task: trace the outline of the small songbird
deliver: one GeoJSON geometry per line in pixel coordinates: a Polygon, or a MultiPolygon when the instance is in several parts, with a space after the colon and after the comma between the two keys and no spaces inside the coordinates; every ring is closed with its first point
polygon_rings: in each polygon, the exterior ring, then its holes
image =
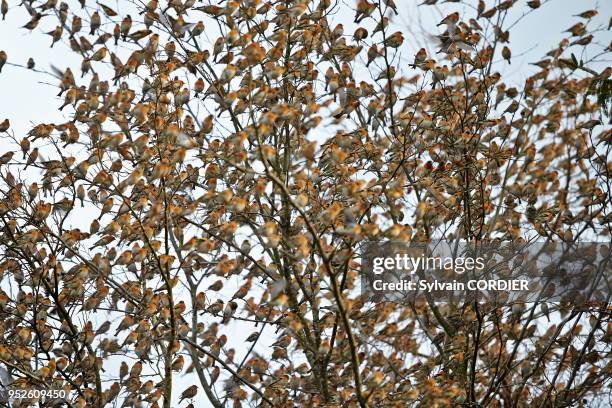
{"type": "Polygon", "coordinates": [[[132,19],[130,15],[128,14],[122,21],[120,26],[120,30],[123,40],[125,41],[127,37],[132,26],[132,19]]]}
{"type": "Polygon", "coordinates": [[[5,17],[8,12],[8,5],[7,0],[2,0],[0,7],[0,12],[2,15],[2,20],[5,20],[5,17]]]}
{"type": "Polygon", "coordinates": [[[371,16],[376,9],[377,8],[376,4],[368,2],[367,0],[359,0],[357,6],[357,10],[354,22],[358,24],[364,19],[371,16]]]}
{"type": "Polygon", "coordinates": [[[598,11],[593,9],[591,9],[576,15],[575,16],[575,17],[579,17],[585,19],[590,19],[594,17],[598,14],[598,11]]]}
{"type": "Polygon", "coordinates": [[[414,64],[415,67],[422,67],[422,64],[426,61],[427,57],[427,52],[425,48],[421,48],[415,55],[414,64]]]}
{"type": "Polygon", "coordinates": [[[10,162],[11,159],[13,158],[14,152],[10,151],[5,153],[1,156],[0,157],[0,165],[4,165],[10,162]]]}
{"type": "Polygon", "coordinates": [[[6,132],[10,127],[10,122],[8,118],[6,119],[4,119],[0,124],[0,132],[6,132]]]}
{"type": "Polygon", "coordinates": [[[104,59],[107,53],[107,49],[104,47],[103,47],[99,49],[92,55],[90,59],[94,61],[100,61],[104,59]]]}
{"type": "Polygon", "coordinates": [[[35,66],[35,62],[33,58],[31,57],[30,57],[27,62],[27,68],[29,69],[33,69],[35,66]]]}
{"type": "Polygon", "coordinates": [[[510,65],[511,61],[511,51],[509,47],[505,46],[504,46],[501,53],[502,53],[502,56],[510,65]]]}
{"type": "Polygon", "coordinates": [[[93,35],[96,31],[101,25],[101,19],[100,14],[96,11],[92,14],[90,24],[90,35],[93,35]]]}
{"type": "Polygon", "coordinates": [[[7,54],[4,50],[0,50],[0,74],[2,71],[2,69],[5,64],[6,64],[7,60],[7,54]]]}
{"type": "Polygon", "coordinates": [[[176,372],[178,372],[182,371],[184,364],[184,357],[181,355],[180,355],[173,361],[172,366],[172,370],[176,372]]]}
{"type": "Polygon", "coordinates": [[[367,68],[380,54],[376,45],[377,44],[372,44],[368,50],[367,54],[368,60],[366,64],[367,68]]]}
{"type": "Polygon", "coordinates": [[[23,28],[25,28],[31,31],[37,27],[40,21],[43,16],[41,13],[34,13],[30,21],[23,26],[23,28]]]}
{"type": "Polygon", "coordinates": [[[222,324],[224,324],[228,322],[234,314],[237,308],[238,308],[238,304],[233,301],[229,301],[226,305],[223,311],[223,315],[222,324]]]}
{"type": "Polygon", "coordinates": [[[52,38],[52,43],[50,47],[53,48],[54,44],[60,40],[63,32],[63,27],[59,25],[54,29],[46,34],[50,35],[52,38]]]}
{"type": "Polygon", "coordinates": [[[360,41],[368,37],[368,32],[365,28],[361,27],[358,27],[354,33],[353,38],[356,41],[360,41]]]}
{"type": "Polygon", "coordinates": [[[180,397],[179,402],[179,403],[186,399],[191,399],[197,394],[198,388],[196,385],[192,385],[183,391],[180,397]]]}
{"type": "Polygon", "coordinates": [[[109,7],[103,4],[99,3],[97,3],[108,17],[113,17],[118,15],[116,11],[109,7]]]}
{"type": "Polygon", "coordinates": [[[574,25],[563,32],[569,32],[574,36],[581,36],[585,34],[586,32],[586,26],[584,23],[580,22],[574,25]]]}
{"type": "Polygon", "coordinates": [[[404,40],[403,34],[399,31],[397,31],[390,36],[385,39],[384,44],[386,46],[393,48],[397,48],[401,46],[403,44],[404,40]]]}
{"type": "Polygon", "coordinates": [[[399,15],[398,10],[394,0],[383,0],[383,3],[395,13],[395,15],[399,15]]]}
{"type": "Polygon", "coordinates": [[[527,4],[530,8],[535,9],[539,8],[541,5],[541,0],[530,0],[532,1],[528,1],[527,4]]]}
{"type": "Polygon", "coordinates": [[[444,25],[450,26],[454,26],[458,23],[459,19],[459,12],[455,12],[448,15],[442,20],[437,25],[437,26],[444,25]]]}

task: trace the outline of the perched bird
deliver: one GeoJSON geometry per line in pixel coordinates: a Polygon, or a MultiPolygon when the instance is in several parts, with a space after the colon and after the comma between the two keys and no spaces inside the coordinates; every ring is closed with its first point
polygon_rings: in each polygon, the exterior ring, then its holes
{"type": "Polygon", "coordinates": [[[376,4],[368,2],[367,0],[359,0],[357,6],[356,14],[354,22],[358,24],[364,19],[371,16],[376,9],[377,8],[376,4]]]}
{"type": "Polygon", "coordinates": [[[2,20],[5,20],[5,17],[8,12],[8,5],[7,0],[2,0],[0,7],[0,12],[2,15],[2,20]]]}
{"type": "Polygon", "coordinates": [[[584,23],[580,22],[575,24],[563,32],[569,32],[574,36],[583,36],[586,32],[586,26],[584,23]]]}
{"type": "Polygon", "coordinates": [[[2,71],[2,69],[5,64],[6,64],[7,60],[7,54],[4,50],[0,50],[0,74],[2,71]]]}
{"type": "Polygon", "coordinates": [[[10,151],[5,153],[1,156],[0,157],[0,165],[4,165],[10,162],[10,161],[13,157],[14,153],[13,151],[10,151]]]}
{"type": "Polygon", "coordinates": [[[502,53],[502,57],[508,62],[509,65],[511,62],[511,51],[509,47],[505,46],[504,46],[501,53],[502,53]]]}
{"type": "Polygon", "coordinates": [[[10,122],[8,118],[5,118],[0,124],[0,132],[6,132],[10,127],[10,122]]]}
{"type": "Polygon", "coordinates": [[[173,361],[172,366],[172,370],[176,372],[178,372],[182,371],[184,364],[184,357],[181,355],[180,355],[173,361]]]}
{"type": "Polygon", "coordinates": [[[395,13],[395,15],[399,15],[398,10],[394,0],[383,0],[383,3],[395,13]]]}
{"type": "Polygon", "coordinates": [[[404,40],[403,34],[399,31],[397,31],[385,39],[384,44],[385,46],[393,48],[397,48],[401,46],[403,44],[404,40]]]}
{"type": "Polygon", "coordinates": [[[527,2],[527,4],[530,8],[535,9],[539,8],[541,5],[541,0],[531,0],[527,2]]]}
{"type": "Polygon", "coordinates": [[[358,27],[354,33],[353,38],[356,41],[360,41],[368,37],[368,32],[365,28],[361,27],[358,27]]]}
{"type": "Polygon", "coordinates": [[[90,30],[89,34],[92,35],[98,30],[101,25],[101,19],[100,15],[97,10],[92,14],[90,24],[90,30]]]}
{"type": "Polygon", "coordinates": [[[179,403],[186,399],[192,399],[197,394],[198,388],[196,385],[193,385],[184,390],[180,396],[179,403]]]}
{"type": "Polygon", "coordinates": [[[575,17],[579,17],[585,19],[590,19],[594,17],[598,14],[598,11],[593,9],[591,9],[576,15],[575,16],[575,17]]]}
{"type": "Polygon", "coordinates": [[[23,168],[25,169],[30,165],[31,165],[37,161],[39,154],[39,148],[37,147],[35,147],[30,153],[28,156],[25,167],[23,168]]]}
{"type": "Polygon", "coordinates": [[[37,27],[40,21],[43,16],[41,13],[34,12],[30,21],[23,26],[23,28],[25,28],[31,31],[37,27]]]}
{"type": "Polygon", "coordinates": [[[125,41],[129,34],[130,30],[132,26],[132,19],[130,15],[128,14],[122,21],[120,26],[120,30],[122,37],[123,40],[125,41]]]}
{"type": "Polygon", "coordinates": [[[105,5],[98,2],[97,4],[101,7],[105,14],[109,17],[113,17],[118,15],[116,11],[109,7],[105,5]]]}
{"type": "Polygon", "coordinates": [[[369,48],[367,54],[367,60],[366,67],[368,67],[376,58],[380,56],[380,52],[379,52],[376,44],[372,44],[369,48]]]}
{"type": "Polygon", "coordinates": [[[457,24],[459,20],[459,12],[455,12],[448,15],[436,25],[438,26],[443,25],[447,25],[448,28],[452,27],[454,28],[457,24]]]}
{"type": "Polygon", "coordinates": [[[27,68],[29,69],[33,69],[35,66],[35,62],[33,58],[31,57],[30,57],[27,62],[27,68]]]}
{"type": "Polygon", "coordinates": [[[416,67],[422,68],[425,65],[423,65],[427,58],[427,51],[424,49],[426,48],[422,48],[415,54],[414,65],[416,67]]]}

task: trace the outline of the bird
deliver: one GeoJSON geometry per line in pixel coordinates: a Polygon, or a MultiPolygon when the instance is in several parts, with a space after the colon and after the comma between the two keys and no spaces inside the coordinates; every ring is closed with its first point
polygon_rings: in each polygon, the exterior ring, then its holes
{"type": "Polygon", "coordinates": [[[93,35],[96,31],[101,25],[101,19],[100,15],[97,10],[92,14],[90,24],[90,33],[88,34],[93,35]]]}
{"type": "Polygon", "coordinates": [[[101,7],[104,12],[108,17],[112,17],[117,16],[117,12],[111,8],[105,5],[98,2],[97,4],[101,7]]]}
{"type": "Polygon", "coordinates": [[[541,0],[531,0],[527,2],[527,4],[530,8],[535,9],[539,8],[541,5],[541,0]]]}
{"type": "Polygon", "coordinates": [[[425,48],[421,48],[415,55],[414,62],[414,67],[418,67],[421,68],[425,65],[423,65],[427,58],[427,52],[425,48]]]}
{"type": "Polygon", "coordinates": [[[182,371],[184,364],[184,357],[181,355],[180,355],[173,361],[172,366],[172,370],[176,372],[178,372],[182,371]]]}
{"type": "Polygon", "coordinates": [[[0,124],[0,133],[5,132],[10,128],[10,122],[8,118],[5,118],[0,124]]]}
{"type": "Polygon", "coordinates": [[[5,17],[8,12],[9,7],[8,6],[7,0],[2,0],[0,7],[0,12],[2,15],[2,20],[5,20],[5,17]]]}
{"type": "Polygon", "coordinates": [[[371,16],[376,9],[377,8],[376,4],[368,2],[367,0],[359,0],[357,6],[356,14],[354,22],[358,24],[364,19],[371,16]]]}
{"type": "Polygon", "coordinates": [[[120,26],[120,30],[122,38],[125,41],[129,34],[129,32],[132,26],[132,20],[131,15],[128,14],[122,21],[120,26]]]}
{"type": "Polygon", "coordinates": [[[583,36],[586,32],[586,26],[584,23],[580,22],[575,24],[563,32],[568,32],[572,34],[572,36],[583,36]]]}
{"type": "Polygon", "coordinates": [[[394,48],[398,48],[399,47],[403,44],[404,40],[403,34],[399,31],[398,31],[387,37],[384,41],[384,45],[388,47],[394,48]]]}
{"type": "Polygon", "coordinates": [[[0,157],[0,165],[4,165],[10,162],[10,161],[13,157],[14,153],[13,151],[10,151],[5,153],[1,156],[0,157]]]}
{"type": "Polygon", "coordinates": [[[105,322],[101,324],[95,332],[96,337],[98,335],[100,335],[106,333],[109,329],[111,325],[110,321],[105,321],[105,322]]]}
{"type": "Polygon", "coordinates": [[[380,53],[376,45],[377,44],[372,44],[369,48],[367,54],[368,59],[365,67],[369,67],[369,66],[376,58],[380,56],[380,53]]]}
{"type": "Polygon", "coordinates": [[[40,21],[43,16],[41,13],[34,12],[30,21],[21,28],[25,28],[31,31],[37,27],[40,21]]]}
{"type": "Polygon", "coordinates": [[[7,55],[6,51],[2,50],[0,50],[0,74],[2,71],[2,69],[5,64],[6,64],[7,60],[7,55]]]}
{"type": "Polygon", "coordinates": [[[394,0],[383,0],[383,3],[395,13],[395,15],[399,15],[398,10],[394,0]]]}
{"type": "Polygon", "coordinates": [[[511,51],[509,47],[505,46],[504,46],[501,53],[502,53],[502,57],[509,63],[507,64],[511,64],[511,51]]]}
{"type": "Polygon", "coordinates": [[[27,68],[29,69],[33,69],[35,66],[35,62],[33,58],[31,56],[27,61],[27,68]]]}
{"type": "Polygon", "coordinates": [[[197,385],[192,385],[186,389],[182,392],[180,396],[179,403],[186,399],[191,399],[196,396],[198,389],[197,385]]]}
{"type": "Polygon", "coordinates": [[[447,27],[455,27],[459,20],[459,12],[455,12],[448,15],[436,25],[438,26],[443,25],[447,25],[447,27]]]}
{"type": "Polygon", "coordinates": [[[590,19],[594,17],[598,14],[598,11],[593,9],[591,9],[576,15],[575,16],[575,17],[579,17],[585,19],[590,19]]]}
{"type": "Polygon", "coordinates": [[[50,47],[53,48],[54,44],[60,40],[63,32],[63,27],[59,25],[54,29],[46,34],[50,35],[52,38],[52,43],[50,47]]]}

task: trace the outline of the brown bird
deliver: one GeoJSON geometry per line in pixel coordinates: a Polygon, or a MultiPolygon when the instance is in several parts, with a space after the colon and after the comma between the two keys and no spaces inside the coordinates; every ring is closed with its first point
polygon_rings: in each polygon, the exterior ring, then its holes
{"type": "Polygon", "coordinates": [[[367,68],[376,58],[380,56],[380,54],[376,45],[377,44],[372,44],[368,50],[367,55],[368,59],[366,65],[367,68]]]}
{"type": "Polygon", "coordinates": [[[5,153],[1,156],[0,157],[0,165],[4,165],[10,162],[14,154],[14,152],[10,151],[5,153]]]}
{"type": "Polygon", "coordinates": [[[586,26],[584,23],[580,22],[575,24],[571,27],[564,31],[565,32],[569,32],[574,36],[581,36],[585,34],[586,32],[586,26]]]}
{"type": "Polygon", "coordinates": [[[27,68],[29,69],[33,69],[35,66],[35,62],[33,58],[31,57],[30,57],[27,62],[27,68]]]}
{"type": "Polygon", "coordinates": [[[579,39],[570,43],[570,46],[575,45],[579,45],[584,46],[590,44],[594,37],[592,34],[587,36],[586,36],[579,39]]]}
{"type": "Polygon", "coordinates": [[[97,4],[101,7],[104,12],[108,17],[112,17],[117,16],[117,12],[111,8],[105,5],[98,2],[97,4]]]}
{"type": "Polygon", "coordinates": [[[593,9],[591,9],[576,15],[575,16],[575,17],[579,17],[585,19],[590,19],[594,17],[598,14],[598,11],[593,9]]]}
{"type": "Polygon", "coordinates": [[[504,46],[501,52],[502,54],[502,56],[510,65],[511,61],[511,51],[509,47],[505,46],[504,46]]]}
{"type": "Polygon", "coordinates": [[[173,361],[172,366],[172,370],[176,372],[178,372],[182,371],[184,364],[184,357],[181,355],[180,355],[173,361]]]}
{"type": "Polygon", "coordinates": [[[403,34],[399,31],[397,31],[385,39],[384,44],[386,46],[393,48],[397,48],[401,46],[403,44],[404,40],[403,34]]]}
{"type": "Polygon", "coordinates": [[[179,402],[181,402],[186,399],[191,399],[197,394],[198,388],[196,385],[192,385],[183,391],[180,397],[179,402]]]}
{"type": "Polygon", "coordinates": [[[10,127],[10,122],[8,118],[6,119],[4,119],[0,124],[0,132],[6,132],[10,127]]]}
{"type": "Polygon", "coordinates": [[[383,3],[395,13],[395,15],[399,15],[398,10],[394,0],[383,0],[383,3]]]}
{"type": "Polygon", "coordinates": [[[527,4],[530,8],[535,9],[539,8],[541,5],[541,0],[530,0],[532,1],[528,1],[527,4]]]}
{"type": "Polygon", "coordinates": [[[5,64],[6,64],[7,60],[7,54],[4,50],[0,50],[0,74],[2,71],[2,69],[5,64]]]}
{"type": "Polygon", "coordinates": [[[376,9],[377,8],[376,4],[368,2],[367,0],[359,0],[357,6],[357,10],[354,22],[358,24],[364,19],[371,16],[376,9]]]}
{"type": "Polygon", "coordinates": [[[53,48],[54,44],[61,39],[61,38],[63,31],[63,27],[58,25],[55,29],[47,33],[49,35],[52,37],[52,41],[51,48],[53,48]]]}
{"type": "Polygon", "coordinates": [[[5,17],[8,12],[8,4],[6,0],[2,0],[0,7],[0,12],[2,15],[2,20],[5,20],[5,17]]]}
{"type": "Polygon", "coordinates": [[[82,20],[80,17],[76,16],[74,16],[72,20],[70,31],[72,38],[72,36],[80,31],[82,27],[82,20]]]}
{"type": "Polygon", "coordinates": [[[100,14],[96,11],[92,14],[90,24],[90,35],[93,35],[96,31],[101,25],[101,19],[100,14]]]}
{"type": "Polygon", "coordinates": [[[23,28],[25,28],[29,30],[32,30],[36,28],[37,27],[40,20],[43,16],[42,14],[38,13],[34,13],[30,21],[23,26],[23,28]]]}
{"type": "Polygon", "coordinates": [[[121,34],[124,41],[125,41],[127,37],[132,26],[132,19],[130,15],[128,14],[122,21],[120,27],[121,34]]]}

